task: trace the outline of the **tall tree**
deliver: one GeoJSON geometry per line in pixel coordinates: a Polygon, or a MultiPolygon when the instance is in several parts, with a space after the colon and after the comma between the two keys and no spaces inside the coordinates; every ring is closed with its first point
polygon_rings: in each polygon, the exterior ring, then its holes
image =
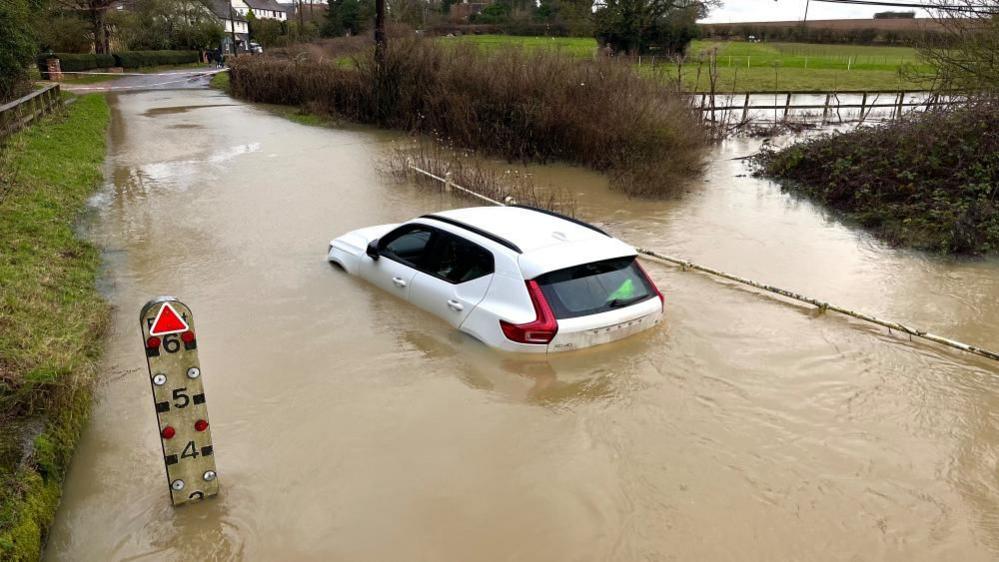
{"type": "Polygon", "coordinates": [[[78,15],[85,19],[89,24],[93,39],[95,53],[108,53],[110,49],[109,30],[107,23],[107,14],[116,0],[53,0],[53,6],[78,15]]]}
{"type": "Polygon", "coordinates": [[[0,5],[0,103],[16,96],[26,86],[26,67],[31,61],[35,51],[35,46],[29,22],[29,6],[27,0],[4,0],[0,5]]]}
{"type": "Polygon", "coordinates": [[[342,36],[347,34],[356,35],[371,28],[374,17],[375,8],[373,0],[328,0],[328,8],[323,28],[323,35],[330,37],[342,36]]]}
{"type": "Polygon", "coordinates": [[[697,36],[696,19],[705,16],[710,8],[719,4],[719,0],[598,0],[595,5],[594,19],[596,36],[600,43],[611,47],[614,51],[637,54],[653,51],[665,54],[682,53],[692,39],[697,36]]]}

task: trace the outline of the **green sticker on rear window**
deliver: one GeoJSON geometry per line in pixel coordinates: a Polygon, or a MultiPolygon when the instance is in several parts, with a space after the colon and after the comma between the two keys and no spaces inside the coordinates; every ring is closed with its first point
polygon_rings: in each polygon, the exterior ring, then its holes
{"type": "Polygon", "coordinates": [[[607,301],[620,300],[628,300],[634,297],[636,289],[633,280],[629,278],[624,281],[608,298],[607,301]]]}

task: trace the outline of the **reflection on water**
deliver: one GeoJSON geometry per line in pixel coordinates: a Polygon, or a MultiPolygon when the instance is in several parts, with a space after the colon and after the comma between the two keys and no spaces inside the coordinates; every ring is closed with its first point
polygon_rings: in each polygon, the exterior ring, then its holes
{"type": "MultiPolygon", "coordinates": [[[[323,260],[327,240],[346,231],[468,203],[443,194],[386,183],[373,166],[394,135],[384,132],[303,127],[208,90],[127,94],[115,98],[107,188],[94,198],[88,234],[107,251],[106,291],[117,310],[94,414],[74,461],[46,555],[49,560],[411,560],[771,560],[804,559],[992,560],[999,556],[997,491],[999,370],[984,360],[930,346],[695,274],[651,264],[647,268],[666,293],[667,313],[663,327],[608,346],[547,358],[498,355],[420,311],[333,269],[323,260]],[[158,294],[177,294],[199,314],[199,342],[223,492],[217,499],[179,509],[169,507],[135,313],[144,301],[158,294]]],[[[767,182],[747,177],[741,158],[757,149],[757,141],[737,140],[720,145],[703,184],[678,201],[642,202],[611,193],[600,175],[564,166],[535,167],[538,184],[563,186],[579,196],[579,213],[632,242],[985,346],[999,340],[999,262],[943,259],[890,248],[767,182]]]]}

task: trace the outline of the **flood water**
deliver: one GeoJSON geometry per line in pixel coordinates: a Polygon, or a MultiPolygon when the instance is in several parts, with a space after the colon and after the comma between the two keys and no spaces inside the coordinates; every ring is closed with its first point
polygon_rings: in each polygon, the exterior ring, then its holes
{"type": "MultiPolygon", "coordinates": [[[[468,204],[467,200],[388,182],[375,168],[394,136],[384,132],[306,127],[208,90],[133,93],[114,97],[106,188],[94,199],[85,232],[106,251],[105,290],[115,308],[93,414],[72,465],[46,553],[47,560],[914,560],[993,560],[999,557],[999,367],[982,359],[907,339],[842,317],[827,316],[701,275],[650,263],[647,267],[667,295],[666,320],[662,328],[602,348],[533,360],[491,352],[422,312],[330,267],[324,260],[328,239],[352,229],[468,204]],[[176,509],[170,506],[137,319],[141,304],[160,293],[179,296],[196,314],[222,494],[213,500],[176,509]]],[[[999,262],[950,260],[889,248],[766,181],[750,178],[738,157],[754,152],[758,141],[734,140],[719,147],[706,179],[677,202],[637,202],[608,191],[604,178],[586,171],[558,166],[537,169],[539,183],[566,186],[580,198],[579,213],[630,242],[990,348],[999,345],[999,262]]]]}

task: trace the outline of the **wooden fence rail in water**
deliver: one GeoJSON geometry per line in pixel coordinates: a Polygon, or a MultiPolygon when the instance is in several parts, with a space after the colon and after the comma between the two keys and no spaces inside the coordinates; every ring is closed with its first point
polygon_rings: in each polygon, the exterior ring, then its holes
{"type": "Polygon", "coordinates": [[[62,98],[59,84],[49,84],[38,90],[21,98],[0,107],[0,142],[4,141],[9,136],[27,126],[37,119],[49,113],[62,105],[62,98]]]}
{"type": "Polygon", "coordinates": [[[916,101],[906,101],[906,95],[914,92],[909,91],[887,92],[871,92],[858,91],[854,92],[775,92],[738,94],[743,97],[742,103],[733,103],[737,94],[715,94],[701,93],[694,95],[699,112],[710,114],[713,121],[717,113],[725,113],[735,111],[742,111],[741,121],[746,122],[750,111],[767,111],[782,112],[782,119],[787,120],[792,110],[822,110],[822,122],[826,123],[830,115],[841,110],[859,109],[861,122],[872,109],[892,109],[892,118],[901,117],[905,108],[926,108],[963,103],[962,99],[955,97],[942,98],[939,94],[927,94],[925,99],[916,101]],[[784,102],[766,105],[751,105],[752,96],[784,96],[784,102]],[[825,96],[823,103],[809,103],[793,104],[792,100],[794,95],[802,95],[825,96]],[[839,94],[850,95],[862,95],[860,103],[844,103],[839,98],[839,94]],[[716,105],[715,100],[720,97],[730,99],[721,105],[716,105]],[[878,103],[881,96],[890,96],[892,101],[878,103]]]}
{"type": "MultiPolygon", "coordinates": [[[[885,320],[860,312],[852,310],[794,292],[734,275],[715,269],[699,265],[692,262],[663,254],[653,250],[636,247],[636,251],[642,256],[679,267],[685,270],[694,270],[713,276],[749,286],[762,291],[814,306],[821,312],[834,312],[886,328],[890,331],[895,331],[919,338],[995,361],[999,361],[999,353],[927,332],[923,330],[892,321],[885,320]]],[[[409,169],[431,178],[447,186],[459,188],[460,191],[499,206],[504,206],[504,204],[463,187],[458,186],[448,179],[437,176],[410,164],[409,169]]]]}

